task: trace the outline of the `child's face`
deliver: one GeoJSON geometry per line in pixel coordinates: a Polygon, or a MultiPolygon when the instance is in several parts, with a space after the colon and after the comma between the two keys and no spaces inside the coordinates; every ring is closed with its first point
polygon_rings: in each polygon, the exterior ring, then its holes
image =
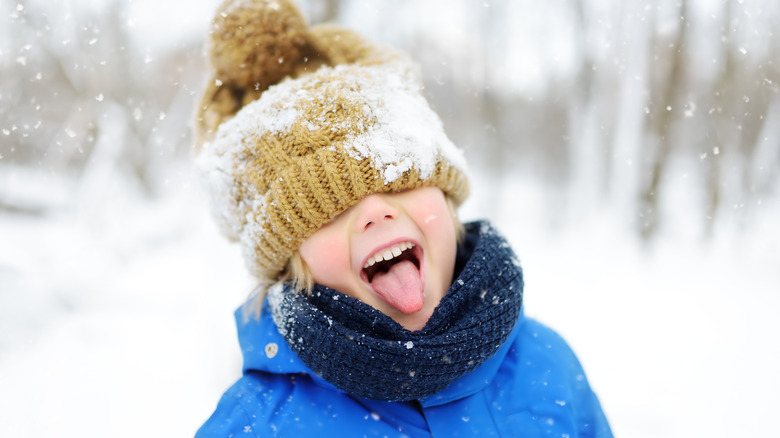
{"type": "Polygon", "coordinates": [[[316,283],[332,288],[357,299],[383,312],[409,330],[418,330],[423,327],[448,289],[452,281],[456,252],[456,237],[455,224],[443,192],[436,187],[425,187],[392,194],[374,194],[368,196],[319,229],[300,245],[299,253],[308,266],[316,283]]]}

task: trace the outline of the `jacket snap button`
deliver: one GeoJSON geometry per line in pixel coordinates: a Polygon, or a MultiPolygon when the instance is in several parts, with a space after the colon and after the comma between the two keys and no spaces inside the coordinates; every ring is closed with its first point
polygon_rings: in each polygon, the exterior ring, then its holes
{"type": "Polygon", "coordinates": [[[265,352],[268,358],[272,358],[276,356],[278,352],[278,346],[276,343],[270,342],[272,343],[268,343],[265,347],[265,352]]]}

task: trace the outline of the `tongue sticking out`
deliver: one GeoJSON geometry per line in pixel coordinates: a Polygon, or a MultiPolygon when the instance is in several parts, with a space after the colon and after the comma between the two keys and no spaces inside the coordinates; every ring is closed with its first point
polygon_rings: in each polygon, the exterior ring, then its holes
{"type": "Polygon", "coordinates": [[[423,287],[419,271],[416,265],[412,261],[406,260],[393,264],[387,272],[377,272],[372,279],[371,284],[375,292],[391,305],[402,312],[408,314],[418,311],[423,307],[424,300],[423,295],[423,287]]]}

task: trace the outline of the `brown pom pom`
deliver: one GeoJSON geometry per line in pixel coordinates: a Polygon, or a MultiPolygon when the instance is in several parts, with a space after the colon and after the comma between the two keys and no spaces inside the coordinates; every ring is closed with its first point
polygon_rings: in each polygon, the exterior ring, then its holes
{"type": "Polygon", "coordinates": [[[220,124],[228,119],[240,109],[240,103],[237,99],[235,93],[229,88],[216,83],[216,79],[212,78],[206,87],[200,102],[196,108],[194,124],[194,151],[199,151],[203,144],[212,140],[215,132],[220,124]]]}
{"type": "Polygon", "coordinates": [[[250,91],[262,91],[293,72],[301,56],[301,49],[306,43],[307,26],[303,17],[293,3],[287,0],[227,0],[219,8],[212,23],[211,43],[209,53],[216,78],[232,88],[243,89],[250,91]]]}
{"type": "Polygon", "coordinates": [[[340,64],[358,63],[366,65],[388,62],[397,55],[392,49],[377,46],[367,41],[360,35],[348,29],[329,24],[322,24],[312,27],[309,31],[309,43],[316,54],[324,59],[327,64],[333,66],[340,64]]]}
{"type": "Polygon", "coordinates": [[[332,25],[319,25],[308,29],[303,16],[291,0],[224,0],[216,12],[212,24],[211,38],[208,51],[213,71],[195,114],[195,151],[199,150],[203,144],[211,141],[219,125],[233,117],[242,107],[259,98],[263,92],[286,77],[295,77],[315,71],[324,64],[332,66],[355,63],[366,65],[390,62],[398,57],[398,53],[388,48],[375,46],[353,31],[332,25]]]}

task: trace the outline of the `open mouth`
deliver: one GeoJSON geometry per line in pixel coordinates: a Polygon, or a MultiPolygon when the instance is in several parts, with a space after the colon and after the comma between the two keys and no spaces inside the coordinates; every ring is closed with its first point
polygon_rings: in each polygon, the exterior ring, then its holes
{"type": "Polygon", "coordinates": [[[421,309],[424,301],[424,283],[421,272],[422,249],[411,241],[403,241],[381,250],[368,257],[361,271],[361,277],[377,295],[389,304],[404,313],[412,313],[421,309]]]}
{"type": "Polygon", "coordinates": [[[367,282],[371,283],[375,275],[379,272],[388,272],[394,264],[404,261],[409,261],[413,263],[419,271],[420,266],[420,262],[414,251],[416,247],[414,243],[410,242],[401,242],[378,252],[373,255],[366,261],[362,270],[362,275],[367,282]]]}

